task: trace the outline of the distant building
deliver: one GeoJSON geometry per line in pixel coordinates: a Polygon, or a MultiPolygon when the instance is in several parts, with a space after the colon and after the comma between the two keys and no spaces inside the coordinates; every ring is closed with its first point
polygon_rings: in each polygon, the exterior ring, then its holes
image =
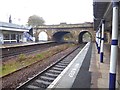
{"type": "Polygon", "coordinates": [[[29,32],[29,28],[15,24],[4,22],[0,22],[0,43],[3,44],[10,43],[14,43],[27,42],[29,38],[30,40],[31,36],[26,32],[29,32]]]}
{"type": "Polygon", "coordinates": [[[66,25],[68,23],[64,22],[61,22],[60,25],[66,25]]]}

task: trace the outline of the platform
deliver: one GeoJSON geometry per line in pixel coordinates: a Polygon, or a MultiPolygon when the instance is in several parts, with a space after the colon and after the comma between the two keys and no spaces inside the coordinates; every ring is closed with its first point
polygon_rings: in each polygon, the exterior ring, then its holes
{"type": "MultiPolygon", "coordinates": [[[[59,88],[63,88],[72,89],[70,90],[77,88],[109,88],[109,74],[110,58],[110,45],[106,44],[104,46],[104,62],[102,63],[100,63],[99,56],[98,52],[97,54],[97,50],[95,44],[95,43],[90,44],[89,42],[80,52],[73,60],[63,72],[51,83],[47,89],[48,90],[55,90],[59,88]]],[[[116,81],[116,85],[117,83],[118,79],[116,81]]],[[[118,87],[117,85],[115,86],[118,87]]],[[[116,77],[118,78],[118,76],[116,77]]]]}
{"type": "Polygon", "coordinates": [[[48,42],[42,41],[40,42],[30,42],[22,43],[18,43],[6,44],[2,44],[1,43],[0,48],[4,48],[15,47],[23,46],[32,45],[38,44],[49,43],[53,41],[46,41],[48,42]]]}

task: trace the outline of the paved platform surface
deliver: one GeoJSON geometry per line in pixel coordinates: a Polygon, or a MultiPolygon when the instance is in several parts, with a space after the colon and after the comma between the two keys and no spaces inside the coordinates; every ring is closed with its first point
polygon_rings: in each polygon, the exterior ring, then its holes
{"type": "Polygon", "coordinates": [[[90,66],[89,70],[91,73],[91,88],[108,88],[109,86],[109,74],[110,60],[110,45],[106,44],[104,46],[104,58],[103,63],[100,63],[100,54],[98,54],[97,49],[94,43],[92,47],[92,52],[90,66]]]}
{"type": "MultiPolygon", "coordinates": [[[[104,58],[103,63],[100,63],[100,54],[98,54],[97,49],[95,43],[94,43],[92,47],[92,50],[91,59],[89,71],[91,72],[91,88],[109,88],[109,76],[110,62],[110,53],[111,55],[110,51],[111,53],[110,46],[111,48],[110,44],[104,44],[104,58]]],[[[117,73],[116,78],[116,88],[118,88],[118,82],[120,77],[119,72],[120,74],[120,71],[118,71],[119,70],[118,68],[120,68],[120,60],[119,62],[120,58],[120,48],[118,48],[118,60],[117,64],[118,62],[117,66],[117,72],[116,75],[117,73]]]]}
{"type": "MultiPolygon", "coordinates": [[[[110,59],[110,46],[109,44],[105,44],[104,47],[104,59],[103,63],[100,63],[99,57],[100,59],[100,54],[98,54],[97,49],[95,43],[92,43],[92,44],[89,49],[86,55],[86,56],[82,62],[82,66],[81,64],[80,69],[78,68],[76,68],[80,70],[77,71],[77,75],[73,76],[74,80],[70,80],[68,76],[69,71],[68,70],[65,76],[65,78],[59,80],[61,81],[59,82],[53,86],[51,87],[54,88],[51,90],[56,90],[55,88],[67,88],[71,90],[77,88],[75,89],[82,88],[101,88],[99,89],[103,88],[107,88],[105,89],[109,88],[109,75],[110,59]],[[72,86],[71,84],[72,82],[72,86]]],[[[118,76],[117,74],[117,80],[115,81],[118,81],[118,76]]],[[[75,68],[73,66],[71,70],[75,68]]],[[[119,54],[119,58],[120,60],[120,56],[119,54]]],[[[117,84],[116,87],[118,87],[117,84]]],[[[120,55],[120,52],[119,53],[120,55]]],[[[80,56],[79,57],[80,59],[80,56]]]]}

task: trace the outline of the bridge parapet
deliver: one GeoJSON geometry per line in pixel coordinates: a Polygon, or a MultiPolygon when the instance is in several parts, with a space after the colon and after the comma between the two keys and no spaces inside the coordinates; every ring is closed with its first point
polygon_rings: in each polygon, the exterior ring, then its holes
{"type": "Polygon", "coordinates": [[[37,28],[42,29],[47,29],[50,28],[48,29],[54,28],[52,29],[59,28],[93,28],[93,23],[83,23],[81,24],[66,24],[52,25],[42,25],[37,27],[37,28]]]}

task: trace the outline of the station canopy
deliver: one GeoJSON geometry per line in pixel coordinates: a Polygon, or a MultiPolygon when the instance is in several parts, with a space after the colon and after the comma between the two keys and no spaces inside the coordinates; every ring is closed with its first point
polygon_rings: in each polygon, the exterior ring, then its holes
{"type": "Polygon", "coordinates": [[[102,19],[105,18],[103,19],[107,18],[105,16],[106,13],[105,13],[107,10],[110,4],[110,2],[99,2],[95,1],[97,2],[93,2],[93,8],[94,22],[94,30],[97,30],[100,24],[102,19]]]}

